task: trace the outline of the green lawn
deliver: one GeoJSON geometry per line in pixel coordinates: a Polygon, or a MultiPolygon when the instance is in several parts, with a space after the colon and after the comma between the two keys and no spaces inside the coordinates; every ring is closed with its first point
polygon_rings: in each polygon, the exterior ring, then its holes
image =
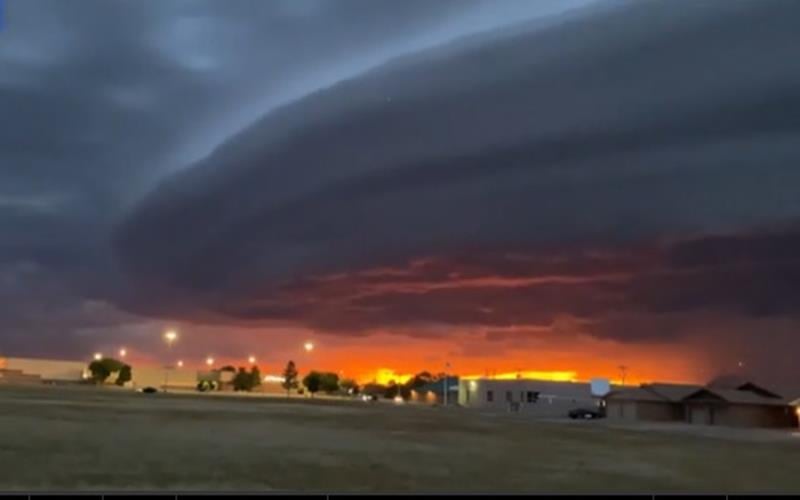
{"type": "Polygon", "coordinates": [[[516,418],[483,416],[466,410],[345,402],[169,395],[147,395],[95,388],[16,388],[0,386],[0,490],[94,490],[274,490],[480,492],[498,491],[577,492],[800,492],[800,440],[766,443],[706,438],[686,434],[621,430],[590,422],[566,424],[531,421],[516,418]]]}

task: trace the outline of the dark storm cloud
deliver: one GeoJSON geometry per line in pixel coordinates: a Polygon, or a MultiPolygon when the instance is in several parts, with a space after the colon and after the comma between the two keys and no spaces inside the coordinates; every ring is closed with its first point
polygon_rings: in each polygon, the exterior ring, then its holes
{"type": "MultiPolygon", "coordinates": [[[[31,293],[6,292],[0,308],[0,334],[17,339],[8,344],[19,350],[37,338],[62,339],[51,347],[76,344],[75,329],[95,326],[94,312],[82,309],[83,301],[129,302],[125,281],[110,258],[109,231],[124,211],[163,177],[206,155],[218,142],[281,103],[332,84],[386,58],[436,44],[453,37],[586,3],[508,1],[501,10],[488,0],[465,2],[456,0],[395,2],[348,0],[334,3],[315,0],[264,1],[254,0],[208,1],[8,0],[0,40],[0,238],[0,276],[16,275],[18,267],[33,266],[39,271],[25,276],[31,293]],[[44,318],[36,303],[59,304],[44,318]]],[[[118,322],[131,321],[127,315],[116,310],[118,322]]],[[[158,313],[169,317],[168,306],[158,313]]]]}
{"type": "MultiPolygon", "coordinates": [[[[132,308],[145,312],[179,295],[186,317],[211,311],[237,319],[293,318],[322,328],[353,331],[414,322],[499,325],[548,325],[559,313],[597,320],[615,311],[657,315],[689,310],[722,309],[745,315],[797,313],[797,260],[770,258],[787,255],[781,244],[796,246],[795,229],[786,229],[778,244],[762,243],[752,229],[800,217],[799,172],[800,60],[793,56],[800,39],[794,22],[800,10],[794,2],[616,2],[576,13],[552,25],[524,24],[405,57],[275,110],[188,170],[164,183],[117,229],[116,248],[121,263],[141,286],[132,308]],[[326,286],[299,287],[304,293],[285,292],[298,282],[394,265],[401,276],[406,264],[421,257],[493,252],[497,249],[517,249],[522,261],[540,254],[557,263],[562,248],[597,248],[613,257],[596,265],[617,268],[624,276],[606,276],[583,258],[569,259],[564,267],[586,268],[584,282],[531,283],[527,285],[446,287],[420,293],[389,289],[341,302],[360,282],[347,281],[336,296],[326,296],[326,286]],[[720,240],[703,234],[739,231],[742,239],[720,240]],[[692,265],[711,256],[714,260],[698,270],[692,265]],[[153,295],[154,285],[174,292],[153,295]],[[677,237],[697,243],[669,243],[677,237]]],[[[533,278],[542,275],[533,264],[515,265],[503,260],[499,272],[533,278]]],[[[656,330],[615,333],[596,327],[595,334],[628,339],[657,337],[656,330]]]]}

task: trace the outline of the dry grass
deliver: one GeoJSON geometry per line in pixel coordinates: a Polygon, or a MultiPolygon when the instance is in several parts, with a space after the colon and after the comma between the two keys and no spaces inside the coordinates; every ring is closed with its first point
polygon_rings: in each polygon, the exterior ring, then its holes
{"type": "Polygon", "coordinates": [[[0,490],[275,490],[475,492],[504,491],[555,492],[800,492],[800,443],[754,443],[657,432],[634,432],[586,422],[572,425],[482,416],[466,410],[402,407],[380,404],[291,401],[276,399],[137,394],[97,389],[28,388],[0,387],[0,490]]]}

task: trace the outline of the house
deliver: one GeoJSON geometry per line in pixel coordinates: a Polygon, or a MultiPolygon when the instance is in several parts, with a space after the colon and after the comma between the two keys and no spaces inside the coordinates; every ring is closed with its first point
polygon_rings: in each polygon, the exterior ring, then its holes
{"type": "Polygon", "coordinates": [[[698,425],[719,425],[737,427],[788,427],[795,424],[796,416],[789,403],[774,392],[748,381],[733,381],[728,378],[724,384],[717,380],[713,381],[707,386],[676,384],[644,384],[640,387],[613,392],[606,396],[607,418],[614,420],[637,421],[664,421],[683,422],[698,425]]]}
{"type": "Polygon", "coordinates": [[[530,379],[500,380],[485,378],[459,380],[458,402],[460,406],[488,411],[515,412],[525,413],[533,416],[552,417],[565,417],[572,409],[589,409],[601,407],[602,401],[601,395],[593,393],[592,384],[584,382],[565,382],[530,379]]]}
{"type": "Polygon", "coordinates": [[[720,389],[704,388],[685,398],[683,402],[686,407],[686,422],[691,424],[710,425],[718,425],[736,427],[793,427],[795,416],[788,402],[778,397],[770,396],[764,396],[755,391],[735,389],[720,389]]]}
{"type": "Polygon", "coordinates": [[[644,384],[637,388],[614,391],[606,395],[606,412],[607,418],[617,420],[678,421],[683,420],[685,411],[682,401],[685,397],[699,390],[701,386],[678,384],[660,384],[644,384]]]}

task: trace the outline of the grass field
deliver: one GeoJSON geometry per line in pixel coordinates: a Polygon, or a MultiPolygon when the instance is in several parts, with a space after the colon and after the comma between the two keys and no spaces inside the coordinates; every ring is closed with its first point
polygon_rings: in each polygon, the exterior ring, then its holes
{"type": "Polygon", "coordinates": [[[467,410],[343,402],[171,395],[147,395],[102,389],[18,388],[0,386],[0,490],[275,490],[477,492],[504,491],[559,492],[800,492],[800,439],[783,442],[747,442],[689,435],[612,429],[597,423],[561,424],[480,415],[467,410]]]}

